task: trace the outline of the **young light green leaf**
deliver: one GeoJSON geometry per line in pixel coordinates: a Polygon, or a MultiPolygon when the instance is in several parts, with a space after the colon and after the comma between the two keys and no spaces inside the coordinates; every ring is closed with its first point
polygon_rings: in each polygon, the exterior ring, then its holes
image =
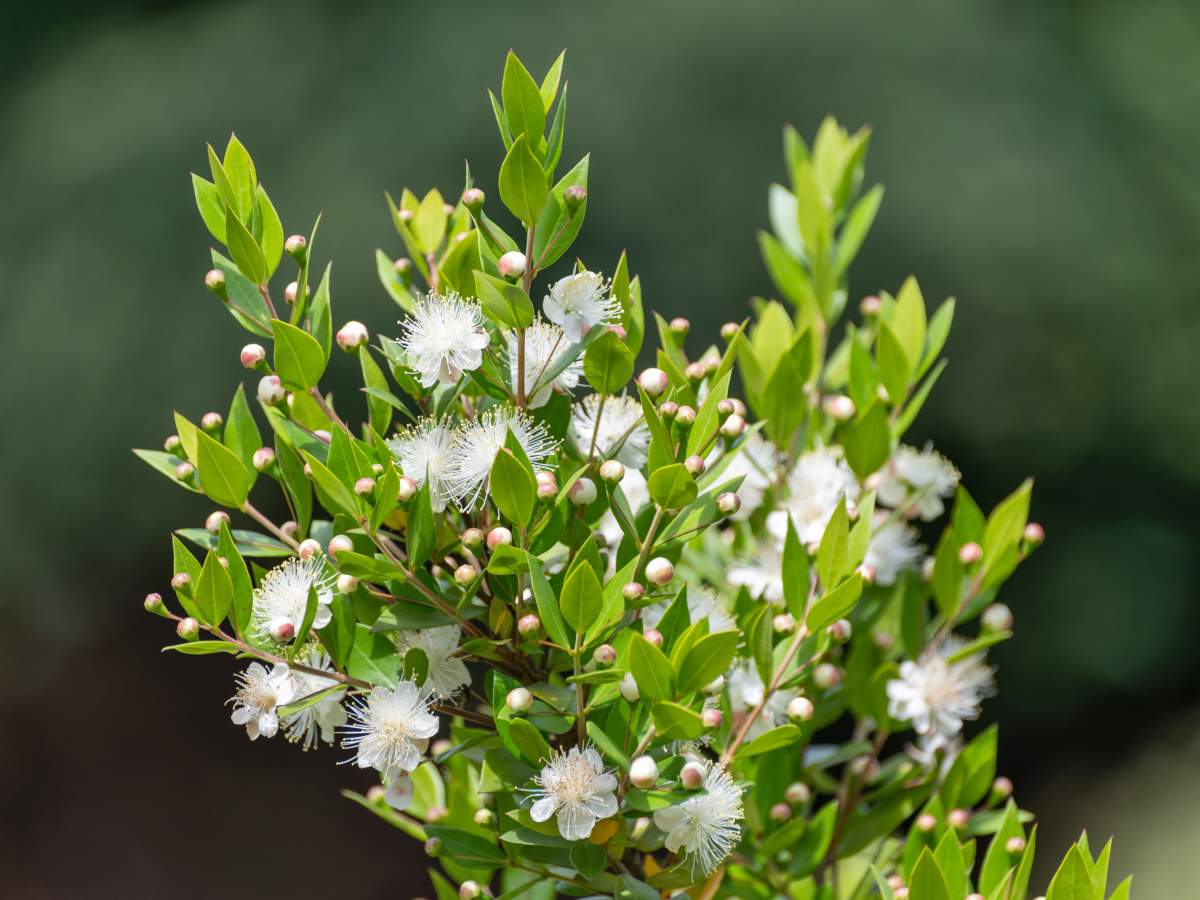
{"type": "Polygon", "coordinates": [[[326,359],[320,344],[314,337],[296,326],[274,318],[271,322],[275,342],[274,353],[274,368],[286,389],[297,391],[306,391],[316,386],[325,369],[326,359]]]}
{"type": "Polygon", "coordinates": [[[529,144],[526,135],[522,133],[516,137],[501,166],[499,177],[499,188],[501,199],[509,210],[529,228],[537,222],[548,197],[547,179],[541,164],[529,144]]]}

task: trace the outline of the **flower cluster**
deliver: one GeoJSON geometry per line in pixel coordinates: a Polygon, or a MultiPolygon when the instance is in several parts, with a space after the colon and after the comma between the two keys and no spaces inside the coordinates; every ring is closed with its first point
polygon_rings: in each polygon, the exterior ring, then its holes
{"type": "MultiPolygon", "coordinates": [[[[529,895],[764,897],[1026,897],[1035,842],[998,766],[996,729],[975,726],[997,684],[988,651],[1013,635],[1013,613],[996,598],[1007,577],[1043,542],[1026,482],[985,514],[942,454],[903,441],[942,370],[941,353],[954,316],[953,300],[929,308],[916,281],[862,301],[845,329],[846,271],[877,210],[880,189],[861,190],[868,135],[825,122],[811,148],[787,130],[789,185],[772,188],[772,229],[760,242],[779,295],[721,329],[721,343],[698,346],[686,319],[646,318],[640,281],[623,255],[603,273],[563,264],[587,211],[588,158],[558,174],[564,124],[560,60],[540,82],[510,53],[494,109],[505,151],[496,205],[470,179],[458,201],[405,191],[390,209],[404,257],[379,268],[382,289],[406,311],[396,336],[371,336],[359,321],[333,330],[329,281],[314,264],[314,238],[284,233],[245,149],[235,138],[194,188],[206,223],[231,256],[215,253],[205,284],[255,338],[239,361],[257,374],[258,415],[239,386],[227,415],[179,416],[163,450],[137,453],[171,482],[221,507],[172,538],[174,605],[151,593],[145,608],[174,622],[178,653],[251,659],[235,675],[230,719],[253,739],[282,736],[306,749],[335,745],[359,789],[345,793],[435,856],[437,896],[529,895]],[[334,345],[357,358],[364,420],[320,388],[334,345]],[[296,274],[277,300],[270,285],[281,263],[296,274]],[[635,375],[637,356],[652,350],[655,365],[635,375]]],[[[1065,863],[1103,885],[1103,865],[1081,840],[1065,863]]]]}

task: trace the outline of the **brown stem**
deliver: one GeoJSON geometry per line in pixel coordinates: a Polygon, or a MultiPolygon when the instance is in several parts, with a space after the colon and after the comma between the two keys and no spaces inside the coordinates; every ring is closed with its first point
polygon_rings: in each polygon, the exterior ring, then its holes
{"type": "Polygon", "coordinates": [[[318,388],[314,386],[310,389],[310,393],[319,407],[326,416],[348,434],[352,434],[348,426],[327,402],[318,388]]]}
{"type": "Polygon", "coordinates": [[[259,286],[260,292],[266,304],[269,314],[272,319],[278,319],[277,313],[270,296],[269,287],[265,284],[259,286]]]}
{"type": "Polygon", "coordinates": [[[241,507],[242,511],[248,515],[279,539],[294,550],[298,549],[299,545],[297,541],[277,526],[270,520],[247,501],[241,507]]]}

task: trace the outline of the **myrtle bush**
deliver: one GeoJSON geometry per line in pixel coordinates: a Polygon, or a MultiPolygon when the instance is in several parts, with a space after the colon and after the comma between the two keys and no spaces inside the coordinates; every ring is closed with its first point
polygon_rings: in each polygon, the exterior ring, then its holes
{"type": "MultiPolygon", "coordinates": [[[[1038,829],[997,770],[997,728],[969,729],[996,683],[986,652],[1012,636],[1013,615],[996,595],[1017,566],[1043,542],[1026,481],[986,515],[962,486],[957,468],[933,448],[906,445],[905,436],[942,373],[955,301],[928,306],[915,279],[849,306],[848,271],[881,205],[882,187],[863,188],[869,134],[824,121],[810,147],[791,127],[783,135],[788,186],[773,184],[760,250],[780,299],[754,299],[751,317],[722,326],[718,343],[688,341],[689,321],[645,314],[643,287],[624,254],[609,268],[567,256],[588,212],[588,156],[561,174],[567,104],[561,56],[539,83],[511,52],[491,107],[505,151],[491,201],[470,171],[455,203],[434,189],[387,199],[406,258],[376,254],[380,284],[401,315],[394,334],[372,340],[358,321],[333,329],[330,269],[315,264],[317,228],[288,238],[247,151],[235,136],[192,183],[202,220],[217,243],[205,284],[255,340],[240,351],[259,411],[239,384],[226,415],[176,416],[163,450],[135,452],[175,484],[218,505],[201,526],[172,535],[174,605],[151,593],[145,608],[175,623],[177,653],[235,657],[231,719],[251,740],[281,738],[367,770],[345,796],[426,847],[437,897],[658,896],[1016,900],[1028,897],[1038,829]],[[344,405],[320,388],[336,344],[361,370],[363,398],[344,405]],[[250,499],[256,487],[289,517],[276,523],[250,499]],[[652,339],[654,365],[633,376],[652,339]],[[345,407],[365,406],[366,420],[352,423],[345,407]]],[[[1051,900],[1128,898],[1129,881],[1107,894],[1108,845],[1095,857],[1084,835],[1068,852],[1045,896],[1051,900]]]]}

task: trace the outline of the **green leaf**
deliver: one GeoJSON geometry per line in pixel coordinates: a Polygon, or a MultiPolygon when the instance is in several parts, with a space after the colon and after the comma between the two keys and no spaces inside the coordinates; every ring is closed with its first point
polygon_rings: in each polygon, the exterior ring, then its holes
{"type": "Polygon", "coordinates": [[[577,871],[586,879],[593,879],[604,870],[606,863],[606,855],[603,847],[588,841],[577,841],[572,844],[569,854],[570,861],[577,871]]]}
{"type": "Polygon", "coordinates": [[[704,727],[699,713],[679,704],[660,700],[652,708],[652,716],[656,730],[661,737],[671,740],[695,740],[703,734],[704,727]]]}
{"type": "MultiPolygon", "coordinates": [[[[382,370],[372,355],[368,346],[364,344],[359,347],[358,355],[365,388],[370,389],[387,394],[389,385],[382,370]]],[[[391,422],[391,404],[375,395],[368,393],[368,420],[371,429],[379,435],[386,434],[391,422]]]]}
{"type": "MultiPolygon", "coordinates": [[[[910,276],[903,284],[897,296],[890,326],[903,349],[908,361],[910,370],[916,366],[921,357],[925,342],[927,326],[924,300],[916,279],[910,276]]],[[[894,397],[897,403],[900,398],[894,397]]]]}
{"type": "Polygon", "coordinates": [[[561,647],[568,648],[572,646],[572,642],[568,634],[560,612],[558,602],[546,578],[541,560],[531,554],[529,556],[530,582],[538,612],[548,636],[561,647]]]}
{"type": "Polygon", "coordinates": [[[697,498],[698,488],[693,477],[682,464],[671,464],[657,469],[648,480],[648,489],[650,496],[654,502],[665,509],[677,509],[687,506],[697,498]]]}
{"type": "Polygon", "coordinates": [[[498,510],[508,521],[520,528],[527,526],[536,504],[536,483],[530,470],[519,462],[511,450],[503,446],[497,453],[490,473],[490,494],[498,510]]]}
{"type": "Polygon", "coordinates": [[[411,569],[416,569],[432,558],[436,547],[436,524],[432,507],[431,494],[429,479],[424,479],[418,492],[410,503],[406,531],[406,546],[409,556],[409,565],[411,569]]]}
{"type": "Polygon", "coordinates": [[[206,227],[214,238],[222,244],[226,244],[225,219],[225,204],[216,186],[212,183],[193,173],[192,177],[193,189],[198,210],[206,227]]]}
{"type": "Polygon", "coordinates": [[[256,473],[253,466],[253,455],[262,445],[261,435],[247,402],[243,385],[239,383],[234,395],[225,424],[223,435],[225,445],[238,457],[250,473],[252,481],[256,473]]]}
{"type": "Polygon", "coordinates": [[[243,634],[250,624],[253,596],[253,586],[248,569],[227,523],[222,522],[217,541],[217,551],[228,563],[227,572],[230,578],[232,594],[231,619],[238,634],[243,634]]]}
{"type": "MultiPolygon", "coordinates": [[[[326,268],[312,300],[309,316],[312,335],[322,349],[324,361],[328,361],[331,352],[333,332],[332,328],[330,286],[332,263],[326,265],[326,268]]],[[[297,300],[296,309],[300,308],[301,301],[297,300]]],[[[310,241],[310,254],[312,245],[310,241]]]]}
{"type": "Polygon", "coordinates": [[[857,254],[874,221],[883,197],[883,186],[877,185],[859,199],[849,214],[842,228],[835,253],[834,264],[834,275],[839,278],[847,269],[857,254]]]}
{"type": "MultiPolygon", "coordinates": [[[[811,817],[799,840],[792,847],[793,862],[790,870],[795,877],[804,877],[816,870],[828,853],[837,819],[838,805],[837,801],[830,801],[811,817]]],[[[764,852],[771,840],[769,836],[764,845],[764,852]]]]}
{"type": "Polygon", "coordinates": [[[680,694],[686,694],[701,689],[727,670],[734,657],[740,637],[736,630],[713,633],[700,638],[691,648],[683,658],[678,671],[680,694]]]}
{"type": "Polygon", "coordinates": [[[447,858],[462,866],[491,869],[504,865],[508,858],[493,844],[477,834],[453,827],[437,825],[426,825],[425,830],[428,837],[440,839],[442,846],[442,853],[447,858]]]}
{"type": "Polygon", "coordinates": [[[632,633],[629,649],[630,670],[637,684],[642,697],[653,700],[671,700],[674,695],[674,674],[669,660],[662,650],[650,643],[639,633],[632,633]]]}
{"type": "Polygon", "coordinates": [[[207,556],[196,583],[193,595],[193,600],[198,611],[200,620],[204,623],[215,627],[220,625],[228,613],[233,599],[233,590],[229,574],[220,562],[216,553],[210,552],[207,556]]]}
{"type": "Polygon", "coordinates": [[[132,452],[140,459],[181,487],[196,493],[202,493],[201,488],[179,480],[175,474],[175,467],[184,460],[180,457],[161,451],[136,449],[132,452]]]}
{"type": "Polygon", "coordinates": [[[338,477],[328,467],[309,452],[301,450],[300,452],[312,473],[312,478],[319,490],[323,492],[325,501],[331,502],[334,507],[333,512],[342,512],[354,518],[358,516],[358,504],[354,496],[338,477]]]}
{"type": "Polygon", "coordinates": [[[816,602],[808,612],[806,623],[810,633],[814,634],[836,621],[847,616],[854,608],[862,592],[862,577],[856,573],[844,581],[816,602]]]}
{"type": "Polygon", "coordinates": [[[1085,860],[1084,855],[1078,846],[1072,846],[1052,879],[1045,900],[1094,900],[1094,891],[1089,862],[1085,860]]]}
{"type": "Polygon", "coordinates": [[[574,567],[565,579],[561,592],[560,601],[561,610],[564,620],[578,633],[585,632],[600,614],[603,600],[603,589],[599,579],[591,566],[585,563],[574,567]]]}
{"type": "Polygon", "coordinates": [[[909,878],[908,884],[909,890],[909,900],[950,900],[946,882],[934,858],[926,847],[922,852],[909,878]]]}
{"type": "Polygon", "coordinates": [[[790,354],[783,354],[768,378],[761,396],[762,415],[767,421],[766,427],[774,442],[780,446],[788,446],[794,433],[806,416],[807,406],[803,399],[805,379],[790,354]]]}
{"type": "Polygon", "coordinates": [[[1032,479],[1028,479],[998,505],[988,517],[983,542],[983,556],[981,565],[985,583],[994,583],[998,579],[994,577],[998,572],[1000,578],[1004,578],[1015,564],[1015,550],[1022,536],[1027,521],[1031,497],[1032,479]]]}
{"type": "Polygon", "coordinates": [[[633,354],[616,333],[606,329],[589,346],[584,357],[584,372],[588,381],[597,392],[609,395],[614,394],[625,386],[633,375],[635,360],[633,354]]]}
{"type": "Polygon", "coordinates": [[[273,318],[271,325],[275,342],[274,353],[274,368],[285,388],[295,391],[306,391],[317,386],[325,368],[326,358],[319,342],[311,335],[296,326],[273,318]]]}
{"type": "Polygon", "coordinates": [[[271,201],[260,184],[255,191],[255,200],[263,226],[261,245],[266,265],[266,281],[274,274],[282,257],[284,242],[282,223],[271,201]]]}
{"type": "Polygon", "coordinates": [[[1019,811],[1014,801],[1008,800],[1001,826],[992,839],[982,865],[978,885],[979,891],[987,895],[1000,885],[1012,867],[1013,861],[1006,848],[1007,841],[1014,837],[1024,838],[1024,831],[1020,821],[1019,811]]]}
{"type": "Polygon", "coordinates": [[[539,161],[530,146],[524,133],[516,137],[503,162],[499,174],[499,188],[501,199],[509,210],[529,228],[536,223],[548,197],[547,179],[539,161]]]}
{"type": "Polygon", "coordinates": [[[197,448],[196,464],[202,487],[206,495],[219,504],[238,509],[245,503],[254,479],[253,470],[244,465],[235,453],[203,432],[196,432],[197,448]]]}
{"type": "Polygon", "coordinates": [[[954,619],[958,614],[962,599],[963,566],[959,558],[959,547],[954,530],[947,527],[939,541],[934,557],[934,566],[932,584],[934,596],[940,612],[949,621],[954,619]]]}
{"type": "Polygon", "coordinates": [[[232,207],[226,207],[226,229],[227,245],[233,260],[241,273],[255,285],[262,285],[266,283],[267,271],[266,262],[262,251],[254,238],[242,223],[232,207]]]}
{"type": "Polygon", "coordinates": [[[912,372],[912,363],[900,341],[888,323],[883,322],[880,327],[877,344],[877,353],[879,365],[879,378],[887,392],[890,403],[897,407],[906,399],[912,372]]]}
{"type": "Polygon", "coordinates": [[[531,146],[537,146],[542,137],[545,125],[547,105],[544,101],[537,83],[511,49],[506,58],[501,90],[505,116],[513,137],[525,136],[531,146]]]}
{"type": "Polygon", "coordinates": [[[789,746],[801,738],[802,731],[796,726],[791,724],[785,724],[774,728],[762,734],[740,748],[736,755],[739,758],[747,758],[762,754],[789,746]]]}
{"type": "Polygon", "coordinates": [[[355,626],[355,635],[346,666],[347,673],[351,676],[368,682],[374,685],[395,686],[400,668],[400,658],[397,652],[395,643],[391,636],[385,632],[373,633],[367,625],[360,623],[355,626]]]}
{"type": "Polygon", "coordinates": [[[519,284],[511,283],[481,271],[475,271],[474,276],[476,291],[481,303],[485,315],[499,326],[518,329],[528,326],[534,318],[534,309],[531,300],[519,284]]]}
{"type": "Polygon", "coordinates": [[[962,850],[958,838],[953,829],[948,829],[935,850],[934,859],[944,880],[947,896],[955,898],[967,895],[967,877],[962,850]]]}
{"type": "Polygon", "coordinates": [[[508,735],[526,760],[536,766],[541,764],[550,757],[552,752],[547,742],[537,728],[524,719],[513,717],[508,723],[508,735]]]}
{"type": "Polygon", "coordinates": [[[891,437],[886,410],[881,402],[875,400],[856,420],[845,427],[843,434],[843,445],[847,462],[858,477],[864,479],[877,470],[889,458],[891,451],[891,437]]]}
{"type": "Polygon", "coordinates": [[[188,655],[209,655],[218,653],[235,654],[241,651],[238,645],[227,641],[219,640],[199,640],[164,647],[163,651],[171,650],[188,655]]]}
{"type": "Polygon", "coordinates": [[[782,574],[784,598],[789,611],[796,619],[803,619],[806,611],[810,587],[809,560],[807,552],[799,540],[790,514],[787,518],[787,528],[782,559],[782,574]]]}
{"type": "Polygon", "coordinates": [[[380,249],[376,249],[375,253],[377,274],[380,282],[387,292],[398,305],[407,312],[411,312],[413,305],[413,299],[408,289],[401,280],[395,268],[394,261],[380,249]]]}
{"type": "Polygon", "coordinates": [[[251,156],[235,134],[231,134],[225,150],[222,166],[230,185],[233,195],[232,205],[236,207],[238,214],[244,218],[249,218],[253,207],[257,176],[251,156]]]}
{"type": "Polygon", "coordinates": [[[822,588],[828,590],[828,586],[838,584],[845,575],[849,574],[849,519],[845,507],[844,495],[839,501],[824,531],[817,556],[817,569],[822,588]]]}
{"type": "Polygon", "coordinates": [[[426,254],[433,254],[440,244],[446,229],[448,218],[445,208],[446,202],[437,189],[432,189],[425,195],[417,209],[411,223],[411,227],[419,247],[426,254]]]}

